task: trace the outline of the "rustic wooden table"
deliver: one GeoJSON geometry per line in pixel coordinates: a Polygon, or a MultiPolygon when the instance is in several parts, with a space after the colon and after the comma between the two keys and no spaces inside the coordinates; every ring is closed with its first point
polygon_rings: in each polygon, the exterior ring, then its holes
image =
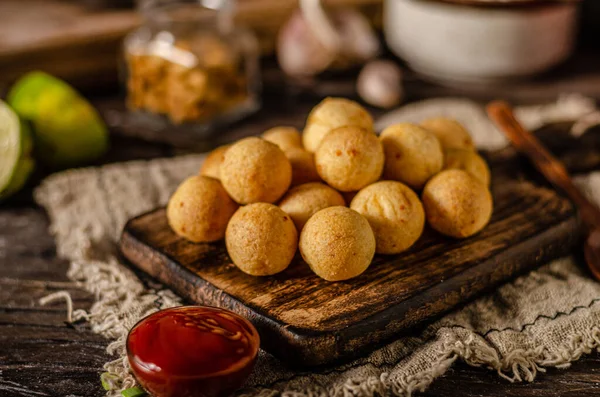
{"type": "MultiPolygon", "coordinates": [[[[86,325],[67,326],[64,321],[66,317],[64,305],[60,303],[42,307],[37,303],[39,298],[58,290],[68,290],[74,299],[75,308],[89,309],[94,300],[93,296],[81,290],[65,276],[69,264],[56,256],[54,241],[48,231],[48,220],[43,210],[33,203],[30,187],[0,206],[0,396],[103,396],[99,378],[103,364],[112,358],[104,352],[108,341],[92,332],[86,325]]],[[[510,384],[490,371],[471,367],[458,363],[444,376],[436,381],[423,396],[600,396],[600,354],[593,354],[582,358],[567,370],[550,369],[531,384],[510,384]]],[[[500,88],[471,90],[439,88],[408,75],[407,88],[411,100],[434,96],[467,95],[483,101],[499,97],[518,102],[552,101],[560,92],[580,92],[600,99],[600,56],[582,55],[553,74],[525,84],[509,85],[500,88]]],[[[306,94],[281,100],[282,92],[268,92],[264,110],[249,120],[231,129],[230,134],[220,136],[205,145],[209,146],[247,134],[258,133],[269,125],[284,123],[300,125],[307,109],[318,100],[306,94]]],[[[122,100],[113,98],[97,100],[97,104],[114,129],[112,149],[103,162],[177,155],[181,151],[166,144],[149,143],[139,139],[122,136],[126,133],[144,134],[123,127],[122,100]]],[[[589,134],[585,142],[562,141],[554,133],[542,134],[574,172],[600,169],[600,130],[589,134]]],[[[346,82],[329,85],[328,90],[344,95],[352,95],[352,89],[346,82]]],[[[35,184],[45,174],[41,171],[30,185],[35,184]]]]}

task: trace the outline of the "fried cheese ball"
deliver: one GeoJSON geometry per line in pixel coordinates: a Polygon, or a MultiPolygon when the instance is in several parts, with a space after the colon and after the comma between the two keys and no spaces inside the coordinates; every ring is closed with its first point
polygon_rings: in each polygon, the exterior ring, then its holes
{"type": "Polygon", "coordinates": [[[343,206],[334,206],[319,211],[310,218],[302,230],[300,236],[299,249],[304,260],[315,273],[322,278],[329,281],[342,281],[358,276],[368,268],[374,255],[376,246],[374,234],[367,220],[355,211],[343,206]]]}
{"type": "Polygon", "coordinates": [[[193,242],[211,242],[219,240],[224,237],[227,224],[238,206],[230,197],[217,179],[196,175],[188,178],[181,183],[169,200],[166,213],[169,225],[175,233],[193,242]]]}
{"type": "Polygon", "coordinates": [[[292,170],[292,179],[291,186],[295,186],[310,182],[316,182],[322,180],[317,172],[314,158],[314,154],[303,149],[299,148],[291,148],[285,151],[285,154],[291,164],[292,170]]]}
{"type": "Polygon", "coordinates": [[[277,145],[281,150],[285,151],[292,148],[302,148],[302,140],[300,132],[296,128],[288,126],[278,126],[270,129],[266,131],[262,134],[262,138],[268,141],[277,145]]]}
{"type": "Polygon", "coordinates": [[[343,192],[356,191],[379,179],[383,169],[385,159],[382,145],[376,135],[357,126],[344,126],[331,131],[323,140],[315,154],[315,163],[319,176],[332,187],[343,192]]]}
{"type": "Polygon", "coordinates": [[[475,150],[475,146],[469,133],[462,124],[452,119],[441,117],[424,120],[420,125],[436,135],[444,149],[449,149],[454,148],[475,150]]]}
{"type": "Polygon", "coordinates": [[[434,134],[417,125],[406,123],[401,123],[384,128],[380,136],[385,153],[384,179],[394,180],[402,182],[419,191],[431,177],[443,169],[443,154],[441,144],[434,134]]]}
{"type": "Polygon", "coordinates": [[[423,190],[422,199],[428,223],[434,229],[443,234],[457,238],[466,238],[482,230],[489,221],[493,212],[492,196],[487,187],[465,171],[453,169],[440,172],[429,181],[423,190]]]}
{"type": "Polygon", "coordinates": [[[397,254],[410,248],[419,238],[423,232],[425,221],[425,214],[421,203],[418,197],[408,186],[396,181],[381,181],[370,185],[359,191],[350,204],[350,208],[356,211],[367,219],[373,231],[376,241],[376,252],[382,254],[397,254]]]}
{"type": "Polygon", "coordinates": [[[290,189],[279,203],[279,207],[291,217],[298,231],[301,231],[310,217],[320,210],[333,206],[345,206],[345,202],[341,194],[332,188],[322,183],[314,182],[300,185],[290,189]]]}
{"type": "Polygon", "coordinates": [[[443,169],[460,169],[466,171],[486,186],[489,186],[491,181],[490,170],[485,160],[476,152],[472,150],[460,149],[450,149],[445,151],[444,160],[445,164],[443,169]]]}
{"type": "Polygon", "coordinates": [[[247,204],[259,202],[266,202],[271,203],[275,202],[286,192],[290,185],[292,177],[292,170],[290,162],[278,146],[272,143],[256,137],[249,137],[238,141],[227,150],[220,168],[221,181],[225,189],[234,200],[241,204],[247,204]]]}
{"type": "Polygon", "coordinates": [[[225,153],[231,145],[224,145],[215,149],[208,154],[205,159],[199,171],[200,175],[206,176],[218,179],[220,179],[220,167],[223,161],[225,153]]]}
{"type": "Polygon", "coordinates": [[[308,116],[302,137],[304,148],[311,152],[315,152],[323,139],[330,131],[339,127],[346,126],[356,126],[364,129],[369,132],[374,132],[372,116],[361,105],[354,101],[343,98],[327,98],[314,107],[308,116]]]}
{"type": "Polygon", "coordinates": [[[294,257],[298,243],[298,233],[289,215],[273,204],[263,203],[254,203],[239,208],[232,217],[227,227],[226,234],[226,245],[229,256],[235,265],[245,273],[255,276],[266,276],[278,273],[286,269],[294,257]]]}

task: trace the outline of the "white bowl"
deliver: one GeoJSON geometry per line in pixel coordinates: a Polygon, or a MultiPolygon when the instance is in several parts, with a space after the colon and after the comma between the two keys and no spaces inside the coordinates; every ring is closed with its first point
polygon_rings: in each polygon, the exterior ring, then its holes
{"type": "Polygon", "coordinates": [[[441,82],[468,82],[489,83],[530,76],[544,71],[562,62],[570,56],[574,48],[579,4],[575,2],[538,5],[534,6],[490,7],[464,5],[421,0],[386,0],[384,10],[384,33],[389,48],[397,55],[402,58],[417,72],[441,82]]]}

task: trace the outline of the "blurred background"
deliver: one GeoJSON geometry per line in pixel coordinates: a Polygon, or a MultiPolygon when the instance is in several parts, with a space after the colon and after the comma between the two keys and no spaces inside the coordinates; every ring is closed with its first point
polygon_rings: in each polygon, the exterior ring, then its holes
{"type": "Polygon", "coordinates": [[[377,115],[402,104],[429,97],[462,96],[482,101],[499,98],[522,102],[551,101],[564,92],[576,92],[598,99],[600,95],[600,0],[130,0],[1,0],[0,5],[0,94],[9,110],[0,122],[10,119],[13,111],[19,120],[19,137],[0,163],[0,198],[19,189],[36,167],[45,173],[69,167],[206,150],[278,124],[302,126],[309,109],[325,96],[343,96],[358,100],[377,115]]]}
{"type": "MultiPolygon", "coordinates": [[[[1,0],[0,8],[0,87],[7,85],[26,71],[40,69],[65,79],[79,88],[114,89],[118,81],[118,63],[122,56],[122,43],[126,34],[148,22],[148,14],[143,12],[144,8],[159,8],[167,3],[197,3],[207,8],[218,8],[229,2],[235,9],[235,24],[252,30],[259,42],[262,57],[274,56],[278,32],[299,5],[297,0],[179,1],[132,0],[1,0]]],[[[539,30],[535,33],[540,36],[552,36],[552,30],[564,30],[567,17],[551,9],[562,8],[578,9],[574,28],[578,47],[597,47],[600,33],[600,2],[593,0],[572,1],[567,0],[323,0],[323,6],[329,11],[351,8],[363,14],[377,31],[385,46],[382,29],[385,9],[391,25],[406,24],[409,16],[429,14],[431,20],[421,20],[423,31],[408,33],[400,27],[397,34],[406,36],[405,40],[420,41],[429,39],[420,35],[435,27],[434,21],[444,23],[444,29],[452,29],[452,23],[467,19],[480,18],[488,23],[488,30],[497,29],[493,34],[518,36],[526,32],[518,31],[518,24],[510,25],[510,17],[505,17],[504,26],[493,26],[494,13],[514,13],[513,19],[540,19],[554,17],[553,22],[562,21],[562,25],[554,25],[546,31],[539,30]],[[514,30],[500,31],[510,27],[514,30]]],[[[453,37],[444,36],[434,38],[450,51],[457,51],[462,43],[452,42],[453,37]]],[[[491,35],[487,44],[491,49],[495,44],[491,35]]],[[[548,46],[557,46],[557,42],[547,42],[548,46]]],[[[469,27],[463,26],[465,36],[469,27]]],[[[537,48],[541,53],[548,48],[537,48]]],[[[520,41],[514,36],[514,43],[520,41]]],[[[313,24],[323,22],[318,19],[313,24]]]]}

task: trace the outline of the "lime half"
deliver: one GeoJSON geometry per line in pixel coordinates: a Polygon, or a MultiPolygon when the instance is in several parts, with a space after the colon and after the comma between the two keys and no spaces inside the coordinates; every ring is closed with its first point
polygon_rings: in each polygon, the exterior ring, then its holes
{"type": "Polygon", "coordinates": [[[20,120],[16,113],[3,102],[0,100],[0,199],[4,198],[18,191],[26,182],[34,167],[34,162],[31,157],[32,141],[30,132],[20,120]]]}
{"type": "Polygon", "coordinates": [[[5,190],[11,180],[18,163],[21,151],[20,126],[19,118],[4,102],[0,102],[0,192],[5,190]]]}

